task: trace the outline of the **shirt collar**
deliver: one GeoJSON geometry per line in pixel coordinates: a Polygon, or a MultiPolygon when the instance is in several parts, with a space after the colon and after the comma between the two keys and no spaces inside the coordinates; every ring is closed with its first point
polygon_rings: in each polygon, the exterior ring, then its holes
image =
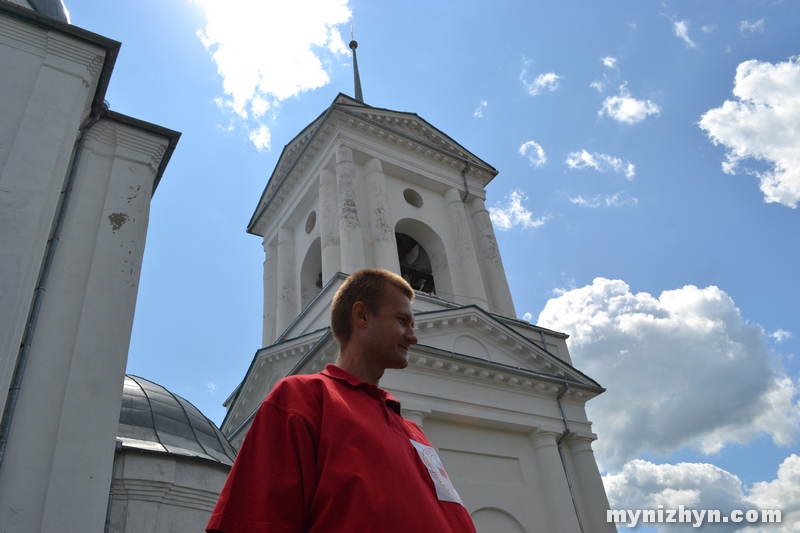
{"type": "Polygon", "coordinates": [[[329,377],[348,384],[353,387],[363,390],[373,395],[375,390],[382,400],[400,415],[400,403],[392,394],[376,386],[370,384],[334,364],[329,363],[321,373],[329,377]]]}

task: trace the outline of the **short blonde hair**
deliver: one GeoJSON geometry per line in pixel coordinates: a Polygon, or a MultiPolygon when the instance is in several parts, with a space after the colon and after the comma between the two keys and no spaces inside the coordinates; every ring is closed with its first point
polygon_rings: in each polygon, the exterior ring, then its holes
{"type": "Polygon", "coordinates": [[[356,302],[363,302],[372,315],[377,315],[384,300],[387,286],[396,287],[412,301],[416,293],[406,280],[391,271],[375,268],[367,268],[355,272],[348,277],[334,295],[331,306],[331,329],[334,336],[342,347],[349,342],[352,333],[351,312],[356,302]]]}

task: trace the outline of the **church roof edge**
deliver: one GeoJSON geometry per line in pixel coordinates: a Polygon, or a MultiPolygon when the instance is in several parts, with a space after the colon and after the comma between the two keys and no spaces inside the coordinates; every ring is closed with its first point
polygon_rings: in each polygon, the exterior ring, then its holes
{"type": "Polygon", "coordinates": [[[314,120],[304,128],[284,146],[273,171],[260,197],[256,208],[246,228],[247,233],[257,234],[255,227],[263,214],[271,204],[276,196],[305,154],[307,149],[318,135],[321,127],[329,118],[336,111],[382,129],[389,130],[396,135],[407,138],[431,151],[444,154],[451,159],[461,161],[469,172],[470,168],[482,170],[490,176],[487,183],[497,175],[498,171],[493,166],[479,158],[429,122],[415,113],[371,106],[339,92],[330,105],[314,120]],[[460,153],[453,152],[397,129],[364,115],[365,110],[378,114],[395,115],[423,124],[443,138],[460,153]],[[291,149],[299,145],[299,150],[285,170],[280,169],[288,162],[287,157],[291,149]]]}

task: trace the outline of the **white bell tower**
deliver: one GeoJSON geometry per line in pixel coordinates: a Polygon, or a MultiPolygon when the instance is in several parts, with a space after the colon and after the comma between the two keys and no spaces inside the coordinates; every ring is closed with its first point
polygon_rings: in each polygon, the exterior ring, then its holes
{"type": "Polygon", "coordinates": [[[381,267],[403,275],[417,290],[459,305],[475,305],[493,313],[514,318],[515,312],[491,222],[484,204],[485,186],[498,172],[414,114],[371,108],[340,94],[327,111],[286,147],[248,228],[250,232],[262,236],[267,257],[265,264],[264,346],[272,343],[337,272],[350,273],[365,267],[381,267]]]}
{"type": "Polygon", "coordinates": [[[221,429],[238,448],[259,405],[279,379],[288,375],[317,372],[336,358],[339,349],[329,330],[329,307],[335,291],[348,274],[365,267],[380,267],[402,274],[418,292],[413,304],[419,341],[409,352],[409,368],[387,371],[380,383],[400,400],[405,416],[420,425],[434,442],[480,532],[613,532],[614,525],[606,523],[607,499],[591,447],[595,437],[583,406],[605,389],[572,366],[564,335],[517,319],[489,214],[485,207],[485,187],[499,172],[417,115],[364,105],[356,68],[356,99],[340,94],[327,109],[284,148],[247,229],[262,238],[265,252],[263,347],[258,350],[243,381],[225,403],[229,409],[221,429]]]}

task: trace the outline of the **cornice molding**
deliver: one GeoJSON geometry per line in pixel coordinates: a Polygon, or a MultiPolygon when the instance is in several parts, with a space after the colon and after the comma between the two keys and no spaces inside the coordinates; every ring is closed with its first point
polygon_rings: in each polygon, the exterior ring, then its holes
{"type": "Polygon", "coordinates": [[[507,349],[509,354],[519,359],[521,363],[529,365],[536,371],[572,383],[584,383],[599,390],[603,390],[601,386],[582,373],[535,342],[505,324],[496,317],[475,306],[465,306],[460,308],[424,312],[415,315],[418,336],[424,340],[425,336],[446,328],[453,330],[464,330],[474,332],[477,339],[487,339],[507,349]]]}
{"type": "Polygon", "coordinates": [[[307,127],[285,147],[262,195],[256,210],[248,226],[248,232],[257,233],[256,225],[262,228],[268,223],[263,218],[271,219],[302,178],[308,176],[310,167],[322,149],[328,144],[331,134],[337,131],[348,130],[396,147],[416,157],[422,157],[459,173],[463,172],[482,183],[487,183],[498,174],[497,170],[456,143],[445,134],[415,114],[341,103],[341,94],[328,109],[307,127]]]}
{"type": "Polygon", "coordinates": [[[562,376],[552,375],[522,368],[513,367],[500,363],[492,362],[466,355],[449,352],[430,346],[416,345],[409,353],[409,365],[418,368],[422,368],[435,374],[468,381],[477,381],[496,386],[510,387],[516,390],[533,392],[557,397],[565,383],[570,383],[570,388],[566,395],[582,404],[603,392],[604,388],[578,381],[574,381],[562,376]]]}

